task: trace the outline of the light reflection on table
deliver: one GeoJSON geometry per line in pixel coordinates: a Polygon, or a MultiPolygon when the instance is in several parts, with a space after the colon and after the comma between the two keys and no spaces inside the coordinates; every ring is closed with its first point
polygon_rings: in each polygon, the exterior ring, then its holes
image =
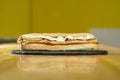
{"type": "Polygon", "coordinates": [[[99,60],[98,56],[40,56],[40,55],[38,56],[34,55],[36,56],[30,55],[22,55],[24,56],[20,56],[19,62],[16,64],[18,64],[18,68],[23,71],[32,71],[36,72],[34,71],[51,72],[59,72],[57,71],[62,72],[79,72],[86,73],[94,71],[94,70],[96,67],[99,60]]]}

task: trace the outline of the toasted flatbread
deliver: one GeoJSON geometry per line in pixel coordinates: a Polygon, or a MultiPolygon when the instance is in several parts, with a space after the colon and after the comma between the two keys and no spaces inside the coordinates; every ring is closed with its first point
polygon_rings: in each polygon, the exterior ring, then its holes
{"type": "Polygon", "coordinates": [[[90,49],[94,50],[98,49],[98,42],[95,36],[91,34],[87,33],[32,33],[30,34],[25,34],[20,36],[17,41],[21,46],[22,49],[25,50],[92,50],[90,49]]]}

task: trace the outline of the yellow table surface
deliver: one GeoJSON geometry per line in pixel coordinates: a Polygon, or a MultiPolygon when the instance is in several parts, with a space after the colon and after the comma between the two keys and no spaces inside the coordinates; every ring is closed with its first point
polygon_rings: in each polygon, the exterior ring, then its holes
{"type": "MultiPolygon", "coordinates": [[[[55,63],[57,64],[56,66],[57,68],[54,67],[49,69],[44,70],[44,64],[42,64],[38,66],[42,66],[43,70],[36,70],[40,67],[38,67],[32,70],[30,69],[26,71],[27,70],[21,70],[21,68],[19,68],[20,56],[13,55],[12,56],[10,52],[11,50],[20,49],[19,45],[17,44],[1,44],[0,47],[0,80],[120,80],[120,48],[113,47],[102,45],[99,46],[99,49],[106,50],[110,53],[108,55],[90,56],[75,56],[68,59],[72,59],[74,60],[69,60],[69,65],[68,62],[66,67],[63,65],[62,66],[58,64],[60,63],[55,63]],[[76,61],[75,57],[79,60],[80,61],[76,61]],[[76,63],[71,63],[74,62],[76,63]]],[[[35,66],[38,63],[32,62],[35,63],[34,65],[30,64],[27,67],[30,65],[30,68],[35,66]]],[[[61,61],[61,63],[59,64],[62,64],[65,62],[61,59],[67,57],[60,57],[61,61]]],[[[53,60],[57,59],[54,55],[52,58],[56,58],[53,60]]],[[[45,57],[42,57],[38,60],[42,59],[41,60],[45,57]]],[[[34,59],[35,62],[35,57],[31,59],[34,59]]],[[[23,63],[25,63],[24,60],[23,63]]],[[[27,62],[26,64],[28,64],[27,62]]]]}

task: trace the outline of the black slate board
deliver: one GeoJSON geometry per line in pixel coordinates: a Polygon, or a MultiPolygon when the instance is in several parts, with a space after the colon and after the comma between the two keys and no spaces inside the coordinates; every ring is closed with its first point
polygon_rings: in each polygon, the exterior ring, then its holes
{"type": "Polygon", "coordinates": [[[23,55],[104,55],[108,54],[108,51],[102,50],[14,50],[10,53],[14,54],[23,55]]]}

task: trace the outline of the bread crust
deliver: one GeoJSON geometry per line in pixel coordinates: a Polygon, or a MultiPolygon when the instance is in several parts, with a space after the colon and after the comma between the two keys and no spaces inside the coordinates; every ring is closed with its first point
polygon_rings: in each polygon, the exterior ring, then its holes
{"type": "Polygon", "coordinates": [[[33,43],[35,44],[28,44],[20,47],[24,50],[94,50],[98,49],[98,44],[94,43],[93,45],[93,43],[83,44],[78,45],[80,44],[68,45],[47,45],[41,44],[37,44],[33,43]]]}

